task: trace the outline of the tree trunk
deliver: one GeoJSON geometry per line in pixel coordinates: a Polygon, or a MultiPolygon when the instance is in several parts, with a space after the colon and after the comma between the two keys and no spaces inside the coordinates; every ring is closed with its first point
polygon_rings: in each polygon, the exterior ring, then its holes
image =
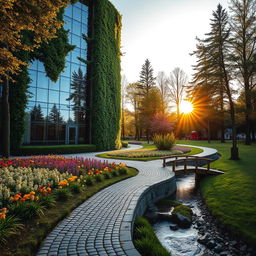
{"type": "Polygon", "coordinates": [[[3,84],[3,88],[2,107],[2,153],[3,157],[9,158],[10,154],[10,118],[9,99],[9,80],[7,79],[3,84]]]}
{"type": "Polygon", "coordinates": [[[221,143],[225,143],[225,134],[224,119],[224,101],[223,96],[224,98],[223,93],[224,95],[223,91],[223,87],[221,85],[220,93],[221,97],[220,101],[221,115],[221,141],[220,139],[221,143]]]}
{"type": "Polygon", "coordinates": [[[208,123],[207,131],[208,143],[211,143],[211,137],[210,139],[211,135],[210,124],[209,118],[208,116],[207,125],[208,123]]]}
{"type": "MultiPolygon", "coordinates": [[[[246,134],[245,145],[250,145],[251,143],[251,123],[252,125],[251,118],[251,97],[249,87],[247,84],[247,80],[245,78],[245,105],[246,109],[245,112],[246,134]]],[[[249,84],[249,80],[248,83],[249,84]]]]}

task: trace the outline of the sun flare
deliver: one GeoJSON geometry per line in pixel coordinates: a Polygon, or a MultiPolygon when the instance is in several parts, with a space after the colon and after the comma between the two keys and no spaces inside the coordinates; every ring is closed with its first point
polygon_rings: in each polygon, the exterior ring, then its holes
{"type": "Polygon", "coordinates": [[[180,107],[180,111],[185,114],[189,114],[189,113],[193,112],[194,108],[192,103],[188,101],[182,101],[180,107]]]}

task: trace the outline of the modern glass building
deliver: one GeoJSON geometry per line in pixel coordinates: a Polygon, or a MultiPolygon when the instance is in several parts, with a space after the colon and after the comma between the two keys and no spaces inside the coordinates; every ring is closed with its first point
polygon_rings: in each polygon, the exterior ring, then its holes
{"type": "Polygon", "coordinates": [[[23,141],[24,144],[83,144],[86,140],[85,126],[86,106],[86,82],[87,66],[77,58],[87,59],[87,42],[82,38],[82,34],[87,35],[88,31],[89,6],[80,2],[76,3],[65,8],[64,17],[65,24],[64,28],[69,31],[69,43],[75,46],[74,50],[70,52],[66,59],[66,68],[61,74],[57,82],[52,82],[46,75],[43,63],[37,60],[32,62],[29,71],[31,81],[29,85],[29,102],[26,111],[26,128],[23,141]]]}

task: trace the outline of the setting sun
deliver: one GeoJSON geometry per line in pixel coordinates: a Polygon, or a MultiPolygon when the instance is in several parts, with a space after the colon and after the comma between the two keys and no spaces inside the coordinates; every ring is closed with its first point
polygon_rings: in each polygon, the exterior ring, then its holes
{"type": "Polygon", "coordinates": [[[188,114],[192,112],[194,108],[192,103],[188,101],[182,101],[180,107],[180,111],[185,114],[188,114]]]}

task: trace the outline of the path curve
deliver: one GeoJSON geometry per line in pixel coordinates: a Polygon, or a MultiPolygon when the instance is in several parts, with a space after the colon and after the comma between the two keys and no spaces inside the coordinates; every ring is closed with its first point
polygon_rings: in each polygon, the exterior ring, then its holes
{"type": "MultiPolygon", "coordinates": [[[[123,162],[129,166],[136,168],[139,172],[137,176],[121,181],[106,188],[100,191],[76,208],[69,217],[60,222],[50,234],[46,238],[36,256],[75,256],[96,255],[105,256],[128,255],[133,256],[140,255],[136,250],[132,242],[131,232],[131,228],[124,225],[131,215],[131,211],[136,205],[140,195],[149,187],[174,177],[174,174],[169,167],[162,168],[162,160],[154,160],[146,162],[129,160],[122,160],[108,159],[109,162],[123,162]]],[[[205,157],[218,152],[214,149],[202,147],[197,147],[205,150],[197,156],[205,157]]],[[[96,153],[84,153],[86,154],[66,155],[67,157],[75,156],[107,160],[104,158],[99,158],[95,156],[96,153]]],[[[132,145],[126,150],[142,148],[136,145],[132,145]]]]}

